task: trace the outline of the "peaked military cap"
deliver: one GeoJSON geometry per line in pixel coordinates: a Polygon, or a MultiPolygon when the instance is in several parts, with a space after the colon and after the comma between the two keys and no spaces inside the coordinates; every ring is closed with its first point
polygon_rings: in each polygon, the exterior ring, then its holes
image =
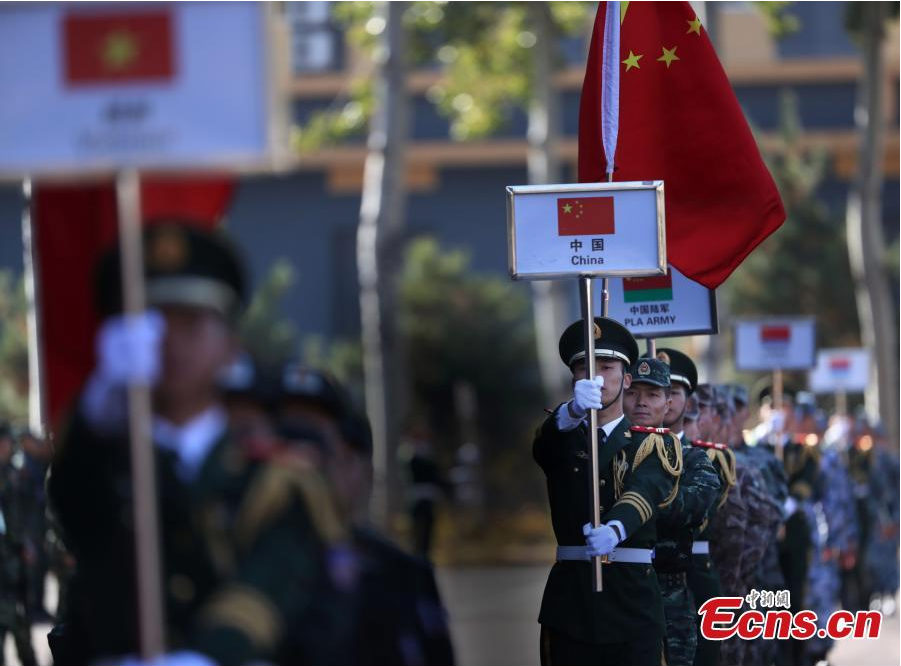
{"type": "MultiPolygon", "coordinates": [[[[619,359],[625,363],[627,367],[632,365],[639,356],[638,344],[626,327],[612,319],[601,317],[594,317],[595,324],[593,334],[595,348],[594,352],[595,357],[619,359]]],[[[561,336],[559,343],[559,353],[562,361],[570,368],[575,361],[585,358],[584,327],[584,322],[580,320],[569,325],[561,336]]]]}
{"type": "Polygon", "coordinates": [[[305,400],[322,408],[338,421],[346,417],[350,410],[349,398],[337,381],[328,374],[322,371],[305,367],[298,362],[292,361],[284,365],[281,374],[279,384],[279,396],[283,399],[295,398],[305,400]]]}
{"type": "Polygon", "coordinates": [[[247,353],[242,353],[223,371],[218,380],[219,387],[227,396],[236,397],[249,397],[264,403],[270,403],[277,394],[275,382],[271,372],[268,372],[247,353]]]}
{"type": "Polygon", "coordinates": [[[749,405],[749,393],[746,386],[737,384],[729,385],[732,392],[732,396],[734,401],[744,406],[749,405]]]}
{"type": "Polygon", "coordinates": [[[670,374],[670,380],[673,384],[677,382],[683,384],[687,389],[689,395],[696,389],[698,377],[697,369],[691,358],[682,352],[671,348],[661,348],[657,350],[656,358],[669,366],[670,374]]]}
{"type": "Polygon", "coordinates": [[[643,383],[661,387],[667,387],[671,386],[671,382],[670,367],[665,363],[657,359],[647,358],[639,358],[633,366],[630,371],[632,378],[632,384],[643,383]]]}
{"type": "MultiPolygon", "coordinates": [[[[184,305],[209,308],[232,320],[236,318],[245,302],[246,288],[243,265],[236,249],[221,233],[208,231],[185,221],[157,221],[144,230],[144,265],[147,303],[151,306],[170,305],[184,305]]],[[[122,312],[121,259],[120,251],[117,247],[107,252],[100,261],[96,275],[97,306],[101,314],[107,316],[122,312]]]]}
{"type": "MultiPolygon", "coordinates": [[[[772,401],[773,389],[772,385],[768,385],[759,392],[758,399],[759,403],[764,403],[764,401],[772,401]]],[[[782,393],[783,400],[793,402],[796,394],[794,388],[784,385],[782,393]]]]}

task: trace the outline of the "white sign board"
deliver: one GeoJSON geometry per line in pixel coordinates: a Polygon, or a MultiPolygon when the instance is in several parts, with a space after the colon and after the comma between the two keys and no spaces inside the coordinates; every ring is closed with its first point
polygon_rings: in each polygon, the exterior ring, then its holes
{"type": "Polygon", "coordinates": [[[507,187],[508,252],[510,273],[514,279],[549,279],[563,277],[591,276],[600,277],[664,274],[666,270],[665,222],[662,181],[574,184],[507,187]]]}
{"type": "Polygon", "coordinates": [[[608,316],[622,323],[638,338],[653,338],[708,334],[716,334],[718,330],[715,291],[689,279],[671,265],[666,274],[661,276],[629,278],[614,278],[609,280],[608,316]]]}
{"type": "Polygon", "coordinates": [[[125,167],[148,168],[220,167],[231,169],[270,166],[279,145],[287,146],[287,98],[279,90],[274,72],[271,3],[227,2],[139,3],[14,3],[0,8],[0,176],[67,175],[125,167]]]}
{"type": "Polygon", "coordinates": [[[810,389],[816,393],[831,393],[839,391],[850,392],[861,392],[865,391],[869,383],[870,356],[868,350],[863,348],[834,348],[818,350],[816,367],[809,373],[809,381],[810,389]]]}
{"type": "Polygon", "coordinates": [[[799,317],[785,317],[754,320],[738,320],[735,325],[735,360],[737,369],[745,371],[808,369],[813,367],[815,362],[815,323],[813,318],[799,317]]]}

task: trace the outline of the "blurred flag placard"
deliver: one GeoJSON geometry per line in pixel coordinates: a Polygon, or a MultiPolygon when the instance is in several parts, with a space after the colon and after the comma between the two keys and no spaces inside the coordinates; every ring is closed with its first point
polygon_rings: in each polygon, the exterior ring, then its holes
{"type": "Polygon", "coordinates": [[[735,357],[737,369],[747,371],[759,371],[781,369],[811,369],[815,364],[815,323],[812,317],[786,317],[751,320],[740,320],[735,323],[735,357]]]}
{"type": "Polygon", "coordinates": [[[685,276],[670,265],[665,275],[633,278],[614,278],[609,281],[609,316],[624,324],[636,337],[643,338],[674,337],[688,335],[714,334],[718,332],[718,327],[715,292],[685,276]]]}
{"type": "Polygon", "coordinates": [[[507,186],[508,257],[510,273],[514,279],[551,279],[561,277],[591,276],[598,277],[650,275],[663,275],[666,270],[665,228],[662,181],[657,181],[517,186],[507,186]]]}
{"type": "Polygon", "coordinates": [[[832,348],[818,350],[816,367],[809,373],[809,385],[812,392],[819,393],[831,393],[839,391],[852,392],[864,392],[869,384],[869,372],[870,358],[868,350],[864,348],[832,348]]]}
{"type": "Polygon", "coordinates": [[[126,167],[160,169],[194,167],[212,167],[233,170],[271,167],[280,157],[277,146],[287,146],[287,97],[275,70],[275,23],[269,3],[16,3],[0,7],[0,97],[0,175],[10,177],[29,175],[74,175],[126,167]]]}

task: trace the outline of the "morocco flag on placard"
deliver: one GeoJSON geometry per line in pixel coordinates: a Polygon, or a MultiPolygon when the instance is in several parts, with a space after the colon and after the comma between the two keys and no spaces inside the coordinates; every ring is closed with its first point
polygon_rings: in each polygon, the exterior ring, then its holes
{"type": "Polygon", "coordinates": [[[70,86],[118,83],[147,82],[163,82],[173,78],[175,71],[172,19],[168,10],[151,12],[89,13],[70,13],[64,17],[62,27],[65,81],[70,86]]]}
{"type": "Polygon", "coordinates": [[[673,300],[671,271],[669,269],[665,275],[634,278],[623,278],[624,299],[625,303],[644,302],[656,302],[673,300]]]}
{"type": "Polygon", "coordinates": [[[790,341],[791,333],[790,327],[786,325],[765,325],[761,327],[761,341],[764,343],[770,343],[785,344],[790,341]]]}
{"type": "Polygon", "coordinates": [[[557,198],[558,236],[595,235],[613,234],[615,230],[614,217],[614,197],[583,197],[579,198],[557,198]]]}
{"type": "MultiPolygon", "coordinates": [[[[704,29],[689,2],[620,2],[619,120],[613,178],[617,181],[664,180],[668,261],[688,277],[710,288],[717,288],[760,242],[784,223],[785,213],[778,191],[764,163],[737,100],[704,29]]],[[[579,181],[592,182],[606,180],[601,126],[603,42],[607,2],[599,3],[582,92],[579,125],[579,181]]]]}

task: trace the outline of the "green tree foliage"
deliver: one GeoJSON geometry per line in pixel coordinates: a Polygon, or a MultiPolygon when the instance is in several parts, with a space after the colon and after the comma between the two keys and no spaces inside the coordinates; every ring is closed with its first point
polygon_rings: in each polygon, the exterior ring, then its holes
{"type": "MultiPolygon", "coordinates": [[[[451,119],[451,134],[454,139],[463,140],[485,136],[498,131],[509,119],[514,108],[526,106],[530,98],[534,68],[532,53],[537,37],[530,27],[530,15],[527,2],[408,2],[403,22],[409,31],[409,61],[412,68],[439,68],[445,76],[427,92],[427,98],[451,119]]],[[[330,108],[313,114],[305,126],[294,129],[294,147],[301,151],[308,151],[362,133],[373,109],[372,92],[365,58],[346,93],[334,102],[330,108]]],[[[379,60],[376,37],[385,29],[384,21],[373,14],[373,2],[334,2],[334,18],[344,29],[349,44],[370,60],[379,60]]],[[[548,6],[556,31],[563,36],[583,33],[588,29],[592,2],[550,2],[548,6]]]]}
{"type": "Polygon", "coordinates": [[[857,345],[859,340],[855,301],[848,260],[843,221],[832,217],[824,203],[818,199],[816,191],[828,166],[825,152],[803,148],[796,97],[786,92],[783,96],[781,127],[783,149],[765,156],[782,197],[788,215],[785,224],[748,257],[727,282],[723,289],[733,315],[790,314],[816,315],[820,346],[857,345]]]}
{"type": "Polygon", "coordinates": [[[522,446],[543,417],[540,384],[536,369],[534,332],[526,290],[502,277],[474,274],[469,266],[469,257],[464,251],[443,249],[432,238],[420,238],[409,244],[401,280],[401,329],[407,342],[411,414],[426,415],[430,432],[435,434],[440,450],[450,452],[463,443],[454,407],[454,382],[465,381],[474,387],[478,408],[478,442],[482,450],[491,493],[514,505],[541,489],[533,483],[536,477],[529,455],[524,457],[522,446]],[[519,488],[510,488],[512,478],[525,479],[519,488]]]}

